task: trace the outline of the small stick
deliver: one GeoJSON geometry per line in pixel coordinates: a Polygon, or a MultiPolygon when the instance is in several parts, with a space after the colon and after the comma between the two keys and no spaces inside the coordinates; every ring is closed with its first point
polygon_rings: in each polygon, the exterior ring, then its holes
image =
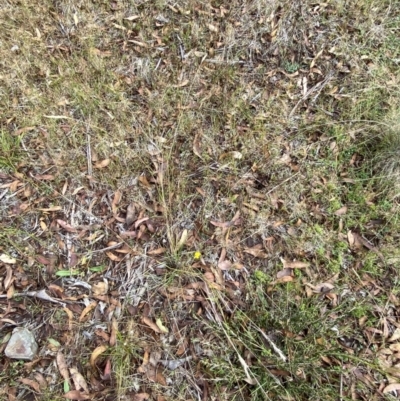
{"type": "Polygon", "coordinates": [[[287,357],[284,354],[276,345],[268,335],[264,333],[261,329],[256,326],[254,326],[269,343],[278,356],[285,362],[287,361],[287,357]]]}

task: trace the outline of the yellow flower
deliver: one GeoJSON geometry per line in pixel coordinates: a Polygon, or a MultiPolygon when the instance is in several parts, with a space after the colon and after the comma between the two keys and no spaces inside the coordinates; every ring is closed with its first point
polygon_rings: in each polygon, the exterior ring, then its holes
{"type": "Polygon", "coordinates": [[[199,260],[201,257],[202,256],[200,251],[196,251],[194,254],[194,258],[195,260],[199,260]]]}

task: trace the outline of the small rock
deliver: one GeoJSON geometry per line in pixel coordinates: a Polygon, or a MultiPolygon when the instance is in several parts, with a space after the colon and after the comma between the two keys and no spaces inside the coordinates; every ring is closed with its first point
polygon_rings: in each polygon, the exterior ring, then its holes
{"type": "Polygon", "coordinates": [[[36,354],[38,350],[38,346],[32,333],[28,329],[24,328],[18,328],[17,326],[14,330],[5,350],[5,355],[10,358],[14,359],[27,360],[32,360],[36,354]]]}

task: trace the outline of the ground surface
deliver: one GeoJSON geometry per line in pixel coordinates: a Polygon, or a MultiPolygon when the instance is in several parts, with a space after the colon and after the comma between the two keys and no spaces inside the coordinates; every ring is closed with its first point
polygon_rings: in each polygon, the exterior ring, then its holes
{"type": "Polygon", "coordinates": [[[400,388],[399,247],[399,121],[400,5],[394,1],[379,0],[329,1],[324,2],[275,0],[229,1],[72,1],[2,0],[0,11],[0,398],[6,400],[331,400],[368,400],[395,399],[400,388]],[[29,327],[39,343],[39,355],[31,362],[9,360],[3,353],[13,327],[29,327]]]}

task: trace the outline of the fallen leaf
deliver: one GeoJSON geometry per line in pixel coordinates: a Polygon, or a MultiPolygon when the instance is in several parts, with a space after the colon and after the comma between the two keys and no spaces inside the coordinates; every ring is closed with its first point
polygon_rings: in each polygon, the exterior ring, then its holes
{"type": "Polygon", "coordinates": [[[159,248],[158,248],[147,252],[147,255],[159,255],[165,253],[167,249],[163,247],[159,248]]]}
{"type": "Polygon", "coordinates": [[[321,283],[315,286],[308,283],[305,284],[314,290],[313,291],[313,292],[319,294],[323,293],[321,294],[329,293],[334,287],[333,283],[325,282],[323,283],[321,283]]]}
{"type": "Polygon", "coordinates": [[[341,216],[346,214],[347,212],[347,206],[344,206],[342,207],[333,213],[337,216],[341,216]]]}
{"type": "Polygon", "coordinates": [[[133,401],[143,401],[149,399],[150,395],[147,393],[138,393],[133,396],[133,401]]]}
{"type": "Polygon", "coordinates": [[[185,244],[188,238],[188,230],[186,229],[184,229],[182,233],[179,241],[176,246],[176,249],[177,251],[181,249],[185,244]]]}
{"type": "Polygon", "coordinates": [[[169,332],[168,328],[164,326],[160,318],[157,318],[156,320],[156,324],[159,329],[164,333],[168,333],[169,332]]]}
{"type": "Polygon", "coordinates": [[[105,352],[108,348],[106,345],[102,345],[95,348],[95,349],[92,353],[90,359],[90,364],[92,368],[95,368],[95,363],[98,357],[105,352]]]}
{"type": "Polygon", "coordinates": [[[134,221],[135,220],[135,216],[136,208],[134,203],[131,203],[127,208],[127,212],[125,221],[127,226],[129,227],[134,221]]]}
{"type": "Polygon", "coordinates": [[[11,257],[10,256],[5,254],[1,254],[0,257],[0,261],[6,264],[14,264],[16,263],[16,259],[11,257]]]}
{"type": "Polygon", "coordinates": [[[124,18],[125,20],[132,21],[136,20],[140,18],[138,15],[134,15],[124,18]]]}
{"type": "Polygon", "coordinates": [[[57,366],[59,370],[61,375],[68,384],[70,378],[69,373],[65,358],[62,352],[60,350],[57,354],[56,358],[57,366]]]}
{"type": "Polygon", "coordinates": [[[78,231],[66,222],[62,220],[58,219],[57,218],[57,223],[64,229],[69,232],[70,232],[74,233],[78,231]]]}
{"type": "Polygon", "coordinates": [[[26,385],[32,388],[35,392],[40,393],[40,388],[39,383],[34,380],[33,380],[26,378],[21,378],[20,381],[21,382],[26,385]]]}
{"type": "Polygon", "coordinates": [[[62,210],[62,207],[60,206],[53,206],[55,207],[45,208],[38,208],[37,210],[45,212],[49,212],[62,210]]]}
{"type": "Polygon", "coordinates": [[[222,270],[227,270],[232,269],[232,264],[231,262],[227,260],[224,260],[218,263],[218,268],[220,268],[222,270]]]}
{"type": "Polygon", "coordinates": [[[278,272],[277,274],[277,278],[280,279],[286,276],[294,277],[293,276],[293,269],[289,268],[284,268],[284,269],[278,272]]]}
{"type": "Polygon", "coordinates": [[[11,267],[12,266],[6,265],[6,276],[4,280],[4,287],[6,291],[11,285],[14,280],[13,277],[13,271],[11,267]]]}
{"type": "Polygon", "coordinates": [[[92,397],[88,394],[85,394],[77,390],[71,390],[64,394],[64,397],[70,400],[74,400],[79,401],[84,400],[88,400],[92,397]]]}
{"type": "Polygon", "coordinates": [[[250,254],[255,257],[260,258],[266,258],[267,256],[268,255],[264,252],[262,244],[258,244],[250,248],[247,248],[243,249],[244,252],[250,254]]]}
{"type": "Polygon", "coordinates": [[[400,383],[394,383],[390,384],[383,389],[383,393],[386,394],[390,392],[391,392],[395,391],[400,390],[400,383]]]}
{"type": "Polygon", "coordinates": [[[112,319],[111,328],[111,333],[109,343],[112,347],[113,346],[116,344],[116,340],[118,331],[118,323],[114,316],[112,319]]]}
{"type": "Polygon", "coordinates": [[[35,179],[40,180],[54,180],[55,178],[55,176],[50,174],[45,174],[43,175],[38,175],[34,176],[35,179]]]}
{"type": "Polygon", "coordinates": [[[91,311],[97,306],[97,302],[93,301],[95,302],[90,303],[89,305],[85,307],[81,314],[79,318],[79,322],[82,322],[86,315],[91,311]]]}
{"type": "Polygon", "coordinates": [[[399,339],[400,339],[400,328],[396,328],[393,334],[389,340],[387,341],[392,342],[393,342],[399,339]]]}
{"type": "Polygon", "coordinates": [[[305,268],[309,267],[309,263],[303,262],[298,261],[288,262],[282,259],[282,261],[284,268],[288,268],[292,269],[299,268],[305,268]]]}
{"type": "Polygon", "coordinates": [[[202,159],[201,153],[200,142],[200,138],[199,140],[200,135],[198,134],[196,134],[193,143],[193,153],[197,156],[202,159]]]}
{"type": "Polygon", "coordinates": [[[89,392],[88,386],[84,378],[75,367],[71,367],[73,368],[70,368],[70,373],[76,390],[80,390],[83,389],[86,393],[90,393],[89,392]]]}
{"type": "Polygon", "coordinates": [[[162,332],[158,326],[149,318],[147,317],[143,317],[142,319],[143,323],[144,323],[152,329],[157,333],[162,333],[162,332]]]}
{"type": "Polygon", "coordinates": [[[122,192],[118,190],[115,193],[112,203],[112,210],[113,214],[116,214],[118,209],[117,210],[117,206],[120,202],[122,197],[122,192]]]}
{"type": "Polygon", "coordinates": [[[106,255],[113,261],[119,262],[123,260],[123,258],[121,258],[111,252],[106,252],[106,255]]]}
{"type": "Polygon", "coordinates": [[[105,159],[100,161],[96,163],[95,164],[95,168],[100,169],[107,167],[110,163],[110,159],[105,159]]]}
{"type": "Polygon", "coordinates": [[[107,294],[108,290],[108,283],[105,278],[104,281],[93,284],[92,289],[94,295],[103,295],[107,294]]]}
{"type": "Polygon", "coordinates": [[[107,358],[105,366],[103,373],[102,377],[101,375],[102,380],[110,380],[111,378],[112,369],[111,364],[111,359],[109,358],[107,358]]]}

